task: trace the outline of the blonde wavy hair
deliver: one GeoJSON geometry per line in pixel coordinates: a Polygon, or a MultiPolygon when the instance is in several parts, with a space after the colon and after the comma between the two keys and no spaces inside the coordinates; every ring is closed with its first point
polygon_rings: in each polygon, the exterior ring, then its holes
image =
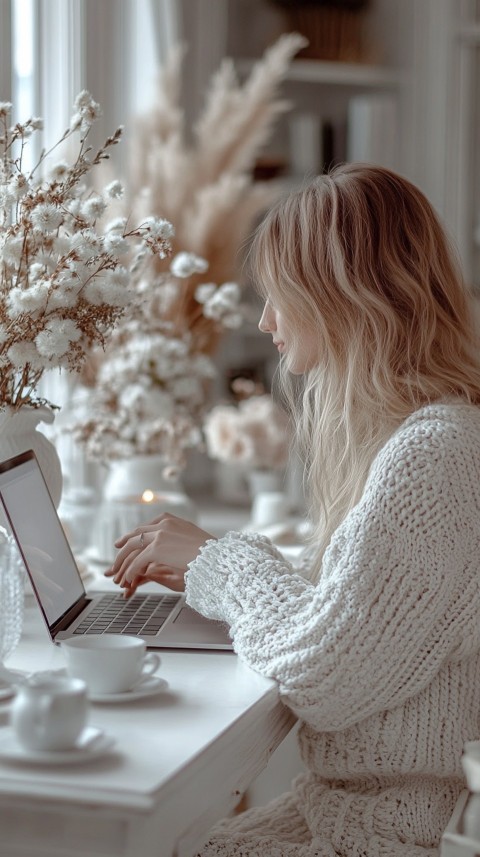
{"type": "Polygon", "coordinates": [[[319,574],[322,556],[334,530],[360,498],[372,461],[386,440],[413,411],[424,405],[453,395],[471,403],[480,404],[480,368],[469,300],[456,256],[430,203],[418,189],[404,178],[384,168],[361,164],[346,164],[318,177],[277,204],[257,228],[249,256],[254,284],[261,295],[280,311],[296,346],[305,330],[314,331],[319,343],[316,364],[300,381],[289,373],[289,354],[281,359],[276,381],[295,420],[297,440],[304,464],[304,480],[313,527],[312,541],[317,547],[313,575],[319,574]]]}

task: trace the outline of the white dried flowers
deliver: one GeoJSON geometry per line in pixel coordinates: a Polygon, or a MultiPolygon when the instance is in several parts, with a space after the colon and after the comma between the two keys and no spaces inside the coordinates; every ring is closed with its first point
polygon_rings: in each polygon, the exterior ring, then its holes
{"type": "MultiPolygon", "coordinates": [[[[205,353],[203,340],[196,335],[199,326],[191,325],[191,318],[179,311],[184,284],[192,274],[206,271],[209,265],[203,258],[191,253],[180,252],[172,259],[169,271],[155,277],[147,276],[141,281],[128,315],[121,320],[99,360],[88,401],[88,413],[77,420],[73,430],[75,435],[84,445],[89,458],[104,461],[138,455],[159,454],[164,455],[170,477],[174,476],[185,467],[189,449],[203,449],[202,421],[208,404],[211,382],[218,372],[211,355],[205,353]]],[[[198,286],[197,293],[205,287],[205,294],[198,297],[198,317],[207,312],[218,330],[239,325],[243,321],[240,289],[233,282],[218,286],[210,283],[198,286]],[[218,304],[214,318],[212,308],[218,304]]]]}
{"type": "Polygon", "coordinates": [[[244,399],[237,405],[217,405],[208,414],[204,423],[207,451],[211,458],[228,463],[241,465],[248,469],[275,470],[284,468],[287,464],[290,442],[289,420],[287,415],[279,405],[275,402],[270,394],[265,393],[244,399]]]}
{"type": "Polygon", "coordinates": [[[30,136],[43,128],[42,119],[35,118],[9,126],[12,104],[0,101],[0,407],[10,407],[15,410],[24,405],[47,404],[38,396],[37,387],[44,371],[55,367],[78,372],[94,345],[104,345],[106,337],[125,311],[147,259],[153,255],[163,259],[169,254],[174,230],[170,222],[161,218],[149,218],[132,228],[125,218],[114,221],[103,231],[97,226],[112,200],[121,197],[123,190],[121,182],[113,181],[100,193],[88,188],[85,178],[91,169],[109,157],[108,150],[119,142],[122,132],[120,127],[95,154],[86,142],[92,124],[102,112],[87,90],[77,96],[70,126],[53,149],[75,133],[80,132],[79,153],[71,165],[61,162],[40,178],[48,153],[44,151],[32,171],[23,170],[24,149],[30,136]]]}

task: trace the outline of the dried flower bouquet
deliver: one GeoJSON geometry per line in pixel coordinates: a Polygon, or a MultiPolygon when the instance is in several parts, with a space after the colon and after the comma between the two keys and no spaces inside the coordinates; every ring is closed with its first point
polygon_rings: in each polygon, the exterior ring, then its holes
{"type": "Polygon", "coordinates": [[[122,132],[120,127],[95,154],[86,143],[90,129],[101,109],[88,92],[84,91],[77,96],[70,125],[53,149],[78,132],[80,139],[77,157],[72,164],[56,163],[45,177],[40,176],[52,151],[44,152],[31,170],[24,169],[25,148],[32,134],[43,129],[43,120],[35,118],[9,126],[9,120],[12,104],[0,102],[0,408],[18,409],[24,405],[50,404],[38,396],[37,387],[45,371],[56,367],[78,372],[95,343],[103,346],[107,336],[129,305],[135,283],[139,278],[149,255],[162,259],[169,253],[173,227],[165,218],[146,218],[137,227],[129,227],[126,219],[115,219],[102,232],[96,227],[111,202],[123,194],[121,182],[112,181],[99,193],[88,188],[86,178],[90,170],[109,157],[108,150],[119,142],[122,132]]]}
{"type": "MultiPolygon", "coordinates": [[[[239,84],[232,59],[226,58],[212,78],[203,109],[192,132],[190,143],[185,129],[185,115],[180,103],[182,50],[174,51],[159,78],[156,103],[151,111],[138,121],[134,130],[130,180],[131,208],[138,218],[148,211],[167,218],[175,225],[173,252],[189,251],[207,260],[210,281],[219,284],[238,279],[239,253],[256,219],[280,192],[275,183],[254,182],[252,177],[255,160],[268,138],[279,115],[290,107],[277,93],[293,56],[306,42],[303,37],[293,33],[282,36],[255,65],[245,81],[239,84]]],[[[177,305],[172,305],[172,313],[182,313],[200,351],[214,353],[221,332],[211,319],[199,312],[195,293],[201,278],[197,272],[186,281],[177,305]]]]}

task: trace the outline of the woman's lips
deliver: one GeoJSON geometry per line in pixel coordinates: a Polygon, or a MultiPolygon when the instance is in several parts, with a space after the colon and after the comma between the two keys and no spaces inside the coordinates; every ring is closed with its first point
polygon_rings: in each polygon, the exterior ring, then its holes
{"type": "Polygon", "coordinates": [[[279,352],[283,352],[285,347],[285,345],[283,342],[279,341],[280,342],[274,341],[274,344],[279,352]]]}

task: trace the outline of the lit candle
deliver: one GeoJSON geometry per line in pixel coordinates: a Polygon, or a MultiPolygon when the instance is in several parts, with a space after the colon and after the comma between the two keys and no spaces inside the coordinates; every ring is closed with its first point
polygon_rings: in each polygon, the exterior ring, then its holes
{"type": "Polygon", "coordinates": [[[104,504],[101,525],[97,528],[96,539],[99,556],[103,559],[113,559],[113,545],[117,539],[141,526],[149,523],[167,511],[179,516],[195,520],[194,509],[190,509],[186,503],[186,496],[176,491],[168,492],[157,492],[147,487],[141,494],[119,497],[104,504]]]}

